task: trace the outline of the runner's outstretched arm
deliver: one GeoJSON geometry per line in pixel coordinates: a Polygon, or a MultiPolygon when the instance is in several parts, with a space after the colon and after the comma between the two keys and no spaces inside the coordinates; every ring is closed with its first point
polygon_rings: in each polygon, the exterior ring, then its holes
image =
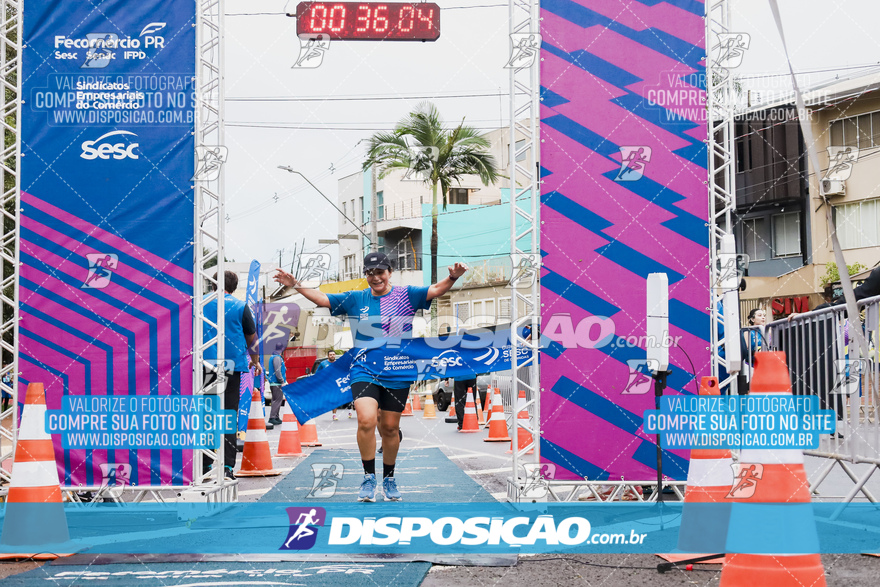
{"type": "Polygon", "coordinates": [[[276,273],[273,277],[275,281],[284,286],[289,287],[293,287],[298,293],[302,294],[305,298],[314,303],[319,307],[330,308],[330,301],[326,294],[315,288],[304,288],[296,279],[292,274],[288,273],[281,269],[277,269],[276,273]]]}
{"type": "Polygon", "coordinates": [[[457,279],[463,275],[469,269],[465,264],[456,262],[453,266],[448,267],[449,273],[448,277],[430,286],[427,295],[427,300],[432,300],[443,295],[451,289],[457,279]]]}

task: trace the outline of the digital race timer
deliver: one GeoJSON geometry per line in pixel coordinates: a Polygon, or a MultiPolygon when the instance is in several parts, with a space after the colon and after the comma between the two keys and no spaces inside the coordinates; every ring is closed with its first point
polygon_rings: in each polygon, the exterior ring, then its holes
{"type": "Polygon", "coordinates": [[[345,40],[436,41],[440,34],[440,7],[434,3],[327,2],[302,2],[296,6],[297,35],[322,34],[332,39],[345,40]]]}

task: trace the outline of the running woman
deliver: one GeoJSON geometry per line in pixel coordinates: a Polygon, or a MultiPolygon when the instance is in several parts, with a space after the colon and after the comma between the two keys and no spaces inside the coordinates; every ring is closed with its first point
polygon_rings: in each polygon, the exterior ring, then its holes
{"type": "MultiPolygon", "coordinates": [[[[355,347],[377,347],[377,340],[370,331],[380,331],[386,337],[403,337],[412,331],[412,318],[418,309],[428,310],[432,300],[445,294],[468,269],[466,265],[458,263],[448,267],[449,276],[429,287],[391,286],[392,266],[386,254],[374,252],[365,256],[364,271],[370,289],[334,294],[326,294],[317,289],[304,288],[291,273],[278,269],[274,278],[279,284],[294,288],[307,299],[321,307],[329,308],[331,314],[336,316],[347,315],[355,336],[355,347]],[[367,321],[368,328],[358,326],[359,321],[367,321]]],[[[383,443],[383,491],[385,499],[395,501],[402,499],[394,477],[396,459],[399,447],[399,421],[409,393],[409,386],[400,389],[397,384],[356,370],[352,372],[352,391],[358,423],[357,441],[365,473],[357,501],[372,502],[376,500],[377,482],[375,472],[376,448],[375,430],[377,426],[383,443]]]]}

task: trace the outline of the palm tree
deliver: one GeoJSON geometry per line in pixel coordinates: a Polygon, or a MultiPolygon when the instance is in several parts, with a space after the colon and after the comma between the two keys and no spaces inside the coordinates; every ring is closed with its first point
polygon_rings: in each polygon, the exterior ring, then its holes
{"type": "MultiPolygon", "coordinates": [[[[444,212],[447,206],[449,190],[453,183],[459,184],[464,176],[478,175],[485,186],[499,178],[495,158],[489,152],[490,144],[475,128],[464,125],[464,121],[451,131],[445,128],[437,107],[429,102],[424,102],[399,122],[392,132],[378,132],[369,139],[367,157],[363,165],[364,172],[374,165],[379,172],[378,178],[383,178],[396,169],[405,169],[410,174],[417,174],[432,190],[432,227],[430,248],[431,256],[431,284],[438,281],[438,184],[444,212]]],[[[432,334],[436,335],[437,327],[436,301],[432,306],[431,314],[432,334]]]]}

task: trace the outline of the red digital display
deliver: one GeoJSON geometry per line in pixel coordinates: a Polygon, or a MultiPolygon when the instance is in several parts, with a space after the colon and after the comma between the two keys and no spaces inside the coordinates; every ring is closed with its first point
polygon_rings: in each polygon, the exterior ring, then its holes
{"type": "Polygon", "coordinates": [[[414,3],[340,2],[335,3],[323,2],[302,2],[296,6],[297,35],[327,35],[329,39],[347,40],[422,41],[436,41],[440,35],[440,7],[434,3],[414,3]]]}

